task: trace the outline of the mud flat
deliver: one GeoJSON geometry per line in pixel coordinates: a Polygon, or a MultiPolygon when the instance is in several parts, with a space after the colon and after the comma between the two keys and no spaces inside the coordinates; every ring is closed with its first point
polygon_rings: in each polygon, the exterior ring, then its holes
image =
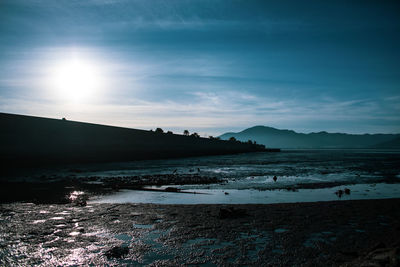
{"type": "Polygon", "coordinates": [[[92,204],[85,206],[78,206],[71,204],[47,204],[13,203],[0,205],[0,265],[64,265],[136,265],[173,266],[185,264],[211,264],[229,266],[249,265],[254,266],[399,266],[400,230],[400,199],[385,199],[383,200],[363,200],[261,205],[165,205],[143,204],[92,204]]]}

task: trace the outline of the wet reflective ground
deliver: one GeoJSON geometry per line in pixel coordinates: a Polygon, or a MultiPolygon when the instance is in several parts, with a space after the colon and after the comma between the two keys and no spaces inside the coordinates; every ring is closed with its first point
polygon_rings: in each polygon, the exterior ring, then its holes
{"type": "MultiPolygon", "coordinates": [[[[306,201],[320,201],[319,197],[309,198],[314,195],[331,195],[326,200],[333,200],[335,196],[329,192],[325,193],[320,190],[308,191],[303,194],[304,189],[319,189],[336,187],[349,188],[353,191],[349,199],[354,199],[370,198],[396,197],[397,184],[400,184],[400,152],[388,150],[295,150],[276,153],[257,153],[178,159],[77,165],[49,166],[45,168],[18,169],[13,173],[0,176],[0,202],[24,201],[38,203],[69,203],[65,197],[74,191],[84,191],[89,197],[108,194],[126,189],[135,190],[146,188],[160,189],[172,186],[180,190],[208,194],[207,198],[200,194],[195,196],[166,194],[145,192],[145,201],[135,198],[122,202],[145,203],[193,204],[202,203],[270,203],[306,201]],[[380,190],[373,188],[360,188],[356,185],[378,186],[380,190]],[[281,190],[299,191],[295,193],[280,194],[281,190]],[[388,188],[384,184],[392,184],[394,188],[388,188]]],[[[111,199],[110,202],[118,202],[111,199]]]]}
{"type": "Polygon", "coordinates": [[[167,160],[155,160],[93,164],[67,165],[21,170],[16,170],[11,174],[6,175],[1,179],[11,181],[51,181],[75,179],[89,181],[93,184],[100,183],[110,180],[116,180],[123,184],[128,181],[138,184],[167,184],[172,182],[178,184],[192,184],[194,189],[206,189],[200,184],[212,184],[207,186],[213,189],[255,189],[259,190],[286,188],[295,186],[313,188],[318,188],[335,185],[364,183],[395,182],[400,181],[400,151],[388,150],[294,150],[275,153],[251,153],[231,155],[186,158],[167,160]],[[221,185],[218,181],[225,181],[221,185]],[[275,182],[273,176],[278,178],[275,182]],[[200,180],[195,178],[200,176],[200,180]]]}
{"type": "Polygon", "coordinates": [[[257,266],[356,266],[364,264],[380,264],[383,258],[386,263],[398,263],[400,239],[400,199],[290,204],[260,205],[175,205],[93,204],[81,207],[70,205],[38,205],[26,203],[4,204],[0,206],[0,266],[28,265],[49,266],[103,265],[118,266],[135,266],[140,265],[161,266],[192,265],[257,266]]]}
{"type": "Polygon", "coordinates": [[[51,167],[44,169],[18,170],[10,176],[3,176],[0,180],[0,232],[0,266],[139,266],[143,265],[156,266],[196,265],[215,266],[400,266],[400,199],[395,199],[400,191],[400,153],[393,151],[364,151],[288,151],[280,153],[261,153],[169,160],[51,167]],[[241,205],[241,203],[265,203],[330,200],[339,199],[343,201],[264,205],[241,205]],[[115,202],[149,202],[154,204],[119,204],[115,202]],[[388,199],[355,201],[358,198],[394,198],[388,199]],[[207,203],[207,205],[172,205],[183,203],[207,203]],[[193,191],[189,195],[181,191],[193,191]]]}

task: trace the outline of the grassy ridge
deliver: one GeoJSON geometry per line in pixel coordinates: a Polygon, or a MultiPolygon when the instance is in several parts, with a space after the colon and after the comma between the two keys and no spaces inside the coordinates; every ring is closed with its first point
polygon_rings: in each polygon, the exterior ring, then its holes
{"type": "Polygon", "coordinates": [[[252,144],[180,135],[160,133],[149,131],[62,120],[19,115],[0,113],[0,161],[12,163],[73,163],[138,160],[143,159],[154,159],[193,156],[226,154],[259,151],[264,151],[264,146],[252,144]]]}

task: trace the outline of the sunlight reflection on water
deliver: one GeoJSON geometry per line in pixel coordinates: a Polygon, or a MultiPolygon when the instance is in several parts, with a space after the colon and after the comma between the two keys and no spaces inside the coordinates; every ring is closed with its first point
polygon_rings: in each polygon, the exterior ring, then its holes
{"type": "Polygon", "coordinates": [[[189,193],[157,192],[133,190],[124,190],[110,195],[106,195],[89,201],[95,203],[144,203],[167,204],[259,204],[282,203],[307,202],[339,200],[374,199],[400,197],[400,184],[390,184],[382,183],[380,184],[361,184],[315,189],[299,189],[295,192],[287,190],[239,190],[203,189],[195,190],[197,194],[189,193]],[[343,194],[340,199],[334,192],[345,188],[349,188],[351,193],[349,195],[343,194]]]}

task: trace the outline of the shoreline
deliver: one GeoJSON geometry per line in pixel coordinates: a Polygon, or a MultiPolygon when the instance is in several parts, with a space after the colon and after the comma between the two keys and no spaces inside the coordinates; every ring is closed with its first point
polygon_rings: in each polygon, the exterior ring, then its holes
{"type": "Polygon", "coordinates": [[[387,177],[384,179],[369,180],[368,183],[340,182],[299,183],[294,185],[284,185],[267,188],[241,188],[237,189],[223,186],[228,184],[228,180],[192,172],[191,174],[169,174],[115,177],[106,177],[92,176],[88,177],[70,176],[42,176],[35,180],[0,181],[0,203],[25,202],[31,202],[37,204],[65,204],[70,203],[69,196],[74,192],[78,191],[84,193],[87,199],[117,194],[124,190],[135,190],[152,193],[177,193],[186,194],[188,190],[191,194],[199,194],[208,193],[207,190],[221,191],[222,193],[233,191],[243,192],[248,191],[271,192],[285,191],[296,193],[307,190],[314,191],[324,189],[328,192],[330,188],[333,195],[337,189],[357,187],[357,185],[393,184],[400,185],[400,179],[396,177],[387,177]],[[204,185],[204,188],[190,188],[196,185],[204,185]],[[215,184],[219,184],[221,188],[212,189],[215,184]]]}
{"type": "Polygon", "coordinates": [[[395,266],[399,263],[400,229],[400,199],[334,201],[303,203],[227,205],[167,205],[145,204],[90,204],[84,207],[75,206],[71,204],[38,205],[26,203],[0,204],[2,242],[0,264],[38,264],[47,258],[56,265],[81,264],[108,264],[112,266],[120,264],[149,264],[167,266],[186,264],[210,264],[236,266],[242,265],[285,266],[289,265],[304,266],[395,266]],[[22,252],[26,257],[17,257],[22,252]]]}

